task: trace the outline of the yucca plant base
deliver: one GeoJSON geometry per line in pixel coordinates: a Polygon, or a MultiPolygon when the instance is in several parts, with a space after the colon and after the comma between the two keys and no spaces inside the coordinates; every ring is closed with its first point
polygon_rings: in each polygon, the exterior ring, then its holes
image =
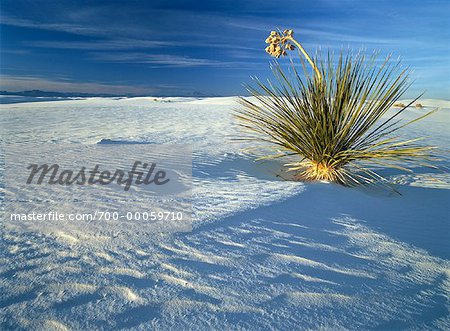
{"type": "MultiPolygon", "coordinates": [[[[368,58],[362,54],[353,55],[340,53],[337,62],[330,52],[325,58],[318,56],[308,61],[314,66],[313,74],[309,73],[302,60],[303,76],[299,74],[297,67],[292,61],[287,73],[276,61],[272,67],[275,80],[264,83],[255,78],[257,87],[247,86],[249,92],[254,99],[240,98],[241,107],[235,113],[236,118],[246,133],[242,140],[262,142],[278,152],[266,155],[259,159],[269,159],[289,156],[291,162],[286,164],[289,170],[294,172],[294,179],[308,181],[327,181],[340,183],[348,186],[386,182],[384,178],[373,171],[371,165],[411,171],[411,167],[418,165],[432,167],[433,156],[431,152],[434,147],[421,145],[422,136],[407,141],[395,135],[398,130],[433,113],[427,113],[407,123],[402,123],[399,115],[407,109],[416,99],[404,107],[388,112],[409,87],[407,69],[402,69],[399,62],[393,62],[388,58],[379,66],[375,55],[368,58]]],[[[272,31],[270,42],[283,43],[283,40],[293,41],[301,47],[290,35],[284,39],[279,39],[272,31]]]]}
{"type": "Polygon", "coordinates": [[[294,174],[294,179],[305,181],[321,181],[336,182],[340,182],[339,177],[339,168],[334,168],[330,166],[325,163],[319,163],[312,161],[303,163],[304,170],[299,172],[295,176],[294,174]]]}

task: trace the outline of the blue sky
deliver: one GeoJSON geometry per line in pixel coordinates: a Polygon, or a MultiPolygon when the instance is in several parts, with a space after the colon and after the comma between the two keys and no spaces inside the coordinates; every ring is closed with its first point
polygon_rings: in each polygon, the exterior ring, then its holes
{"type": "Polygon", "coordinates": [[[274,1],[259,0],[243,1],[222,0],[194,1],[112,1],[72,1],[2,0],[0,9],[1,21],[1,89],[11,91],[37,89],[50,91],[161,95],[186,95],[197,93],[212,95],[235,95],[245,93],[241,84],[250,82],[250,76],[268,77],[270,57],[264,51],[264,39],[274,27],[294,29],[296,37],[311,54],[318,49],[365,49],[369,52],[378,48],[383,56],[391,52],[396,57],[401,57],[404,64],[413,67],[412,78],[415,82],[408,93],[408,97],[426,90],[426,97],[450,99],[450,0],[407,1],[361,0],[274,1]]]}

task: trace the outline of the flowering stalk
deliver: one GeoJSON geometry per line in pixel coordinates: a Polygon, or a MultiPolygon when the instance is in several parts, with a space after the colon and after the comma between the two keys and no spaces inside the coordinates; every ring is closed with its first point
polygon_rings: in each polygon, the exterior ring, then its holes
{"type": "Polygon", "coordinates": [[[281,36],[277,31],[271,31],[269,37],[264,41],[270,45],[264,50],[272,56],[278,58],[281,56],[286,56],[287,53],[286,50],[294,50],[295,46],[291,44],[295,44],[305,57],[310,64],[314,70],[319,81],[322,79],[320,72],[316,65],[309,55],[302,46],[301,44],[296,41],[293,37],[293,30],[284,30],[281,36]]]}
{"type": "Polygon", "coordinates": [[[432,151],[435,147],[420,144],[421,137],[405,140],[395,133],[402,128],[432,114],[435,110],[405,123],[400,122],[398,115],[407,109],[414,101],[394,112],[389,111],[408,88],[408,70],[402,69],[399,62],[391,63],[388,57],[379,67],[375,55],[368,60],[364,54],[352,55],[341,52],[336,66],[331,65],[334,61],[333,54],[329,52],[326,58],[321,57],[320,52],[313,60],[294,38],[292,29],[281,32],[272,31],[266,41],[267,45],[266,52],[277,58],[298,47],[301,60],[304,55],[315,71],[310,74],[310,67],[302,66],[306,77],[301,77],[292,61],[292,70],[286,73],[278,62],[272,66],[275,81],[268,80],[267,84],[257,81],[258,86],[246,88],[255,99],[239,98],[243,109],[238,109],[235,115],[242,127],[250,133],[243,140],[266,142],[278,152],[273,155],[260,156],[262,160],[289,156],[291,162],[285,164],[288,171],[295,171],[293,178],[300,180],[325,180],[351,186],[362,184],[388,183],[387,179],[374,172],[369,164],[402,170],[411,171],[410,167],[424,167],[437,168],[432,164],[437,160],[432,151]]]}

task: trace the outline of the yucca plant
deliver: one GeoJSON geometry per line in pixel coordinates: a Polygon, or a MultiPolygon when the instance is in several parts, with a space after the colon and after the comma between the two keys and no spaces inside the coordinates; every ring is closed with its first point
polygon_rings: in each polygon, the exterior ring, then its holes
{"type": "Polygon", "coordinates": [[[266,41],[269,45],[265,50],[271,55],[277,58],[285,55],[288,50],[299,49],[303,78],[292,60],[287,73],[277,61],[271,66],[275,80],[264,83],[256,79],[257,87],[246,86],[254,100],[242,97],[238,100],[243,107],[237,109],[235,115],[240,125],[250,133],[242,139],[261,141],[269,144],[278,151],[272,155],[267,155],[261,158],[273,158],[289,156],[298,158],[287,164],[290,171],[295,171],[295,178],[301,180],[324,180],[349,185],[383,182],[384,178],[374,172],[370,164],[410,171],[410,165],[418,164],[432,167],[432,146],[425,146],[418,144],[422,137],[410,140],[404,140],[395,135],[399,129],[429,115],[431,112],[403,124],[398,116],[419,98],[407,105],[391,112],[389,110],[408,88],[409,69],[402,69],[400,62],[388,58],[382,63],[377,62],[377,54],[367,57],[361,53],[354,55],[341,52],[336,59],[330,51],[325,57],[318,55],[312,58],[294,38],[292,29],[283,31],[272,31],[266,41]],[[310,74],[302,55],[314,70],[310,74]]]}

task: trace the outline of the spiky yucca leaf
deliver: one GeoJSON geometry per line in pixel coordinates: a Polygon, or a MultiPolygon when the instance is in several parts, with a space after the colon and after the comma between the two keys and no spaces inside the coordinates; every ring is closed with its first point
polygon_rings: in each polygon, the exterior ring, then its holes
{"type": "Polygon", "coordinates": [[[246,87],[256,101],[240,97],[240,102],[243,107],[237,110],[235,115],[241,125],[252,134],[243,139],[264,141],[274,146],[283,153],[267,157],[277,157],[287,155],[298,155],[298,161],[288,164],[291,170],[297,171],[296,178],[304,180],[325,180],[338,182],[347,185],[362,183],[374,183],[384,179],[369,168],[369,163],[408,171],[410,164],[430,165],[432,146],[423,146],[418,143],[422,138],[403,140],[394,135],[397,130],[430,114],[431,112],[405,124],[401,123],[399,116],[411,104],[417,100],[391,114],[386,113],[410,86],[407,81],[409,73],[408,69],[402,69],[400,63],[387,59],[378,67],[375,54],[369,58],[360,53],[356,55],[345,55],[341,52],[335,66],[333,56],[329,53],[325,59],[317,56],[313,61],[317,66],[316,74],[310,75],[302,60],[302,65],[305,78],[301,78],[293,61],[287,74],[276,61],[272,66],[275,82],[270,81],[266,84],[258,80],[256,88],[250,86],[246,87]]]}

